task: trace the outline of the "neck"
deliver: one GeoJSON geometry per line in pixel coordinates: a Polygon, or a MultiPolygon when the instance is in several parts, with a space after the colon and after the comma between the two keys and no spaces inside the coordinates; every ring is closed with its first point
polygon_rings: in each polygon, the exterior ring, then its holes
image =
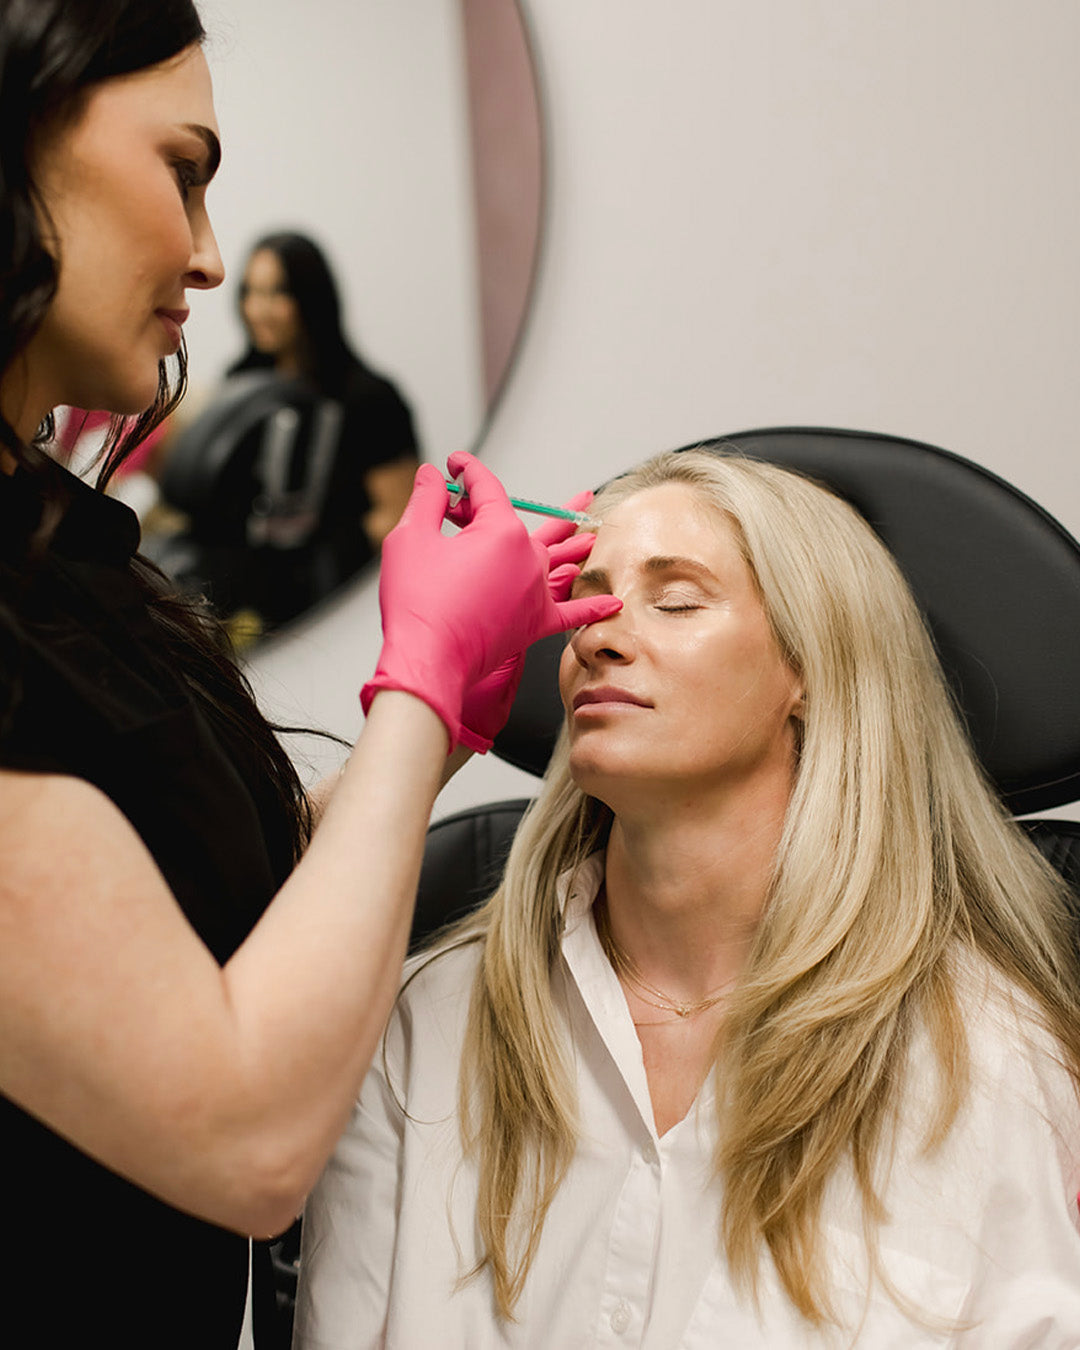
{"type": "Polygon", "coordinates": [[[608,843],[605,881],[610,929],[616,943],[648,980],[675,998],[688,1003],[703,997],[739,975],[746,961],[764,908],[791,788],[787,784],[781,792],[740,793],[738,802],[725,811],[683,811],[632,818],[616,816],[608,843]]]}

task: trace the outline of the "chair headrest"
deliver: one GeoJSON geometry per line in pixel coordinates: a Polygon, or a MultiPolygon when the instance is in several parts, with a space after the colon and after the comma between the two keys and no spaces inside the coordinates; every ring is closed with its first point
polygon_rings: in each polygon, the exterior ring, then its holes
{"type": "Polygon", "coordinates": [[[214,398],[178,435],[165,460],[160,477],[161,494],[169,504],[180,510],[197,513],[214,498],[240,444],[249,433],[281,408],[310,409],[318,402],[318,390],[301,378],[284,378],[269,370],[260,369],[232,375],[222,386],[214,398]]]}
{"type": "MultiPolygon", "coordinates": [[[[826,484],[860,511],[896,558],[926,616],[945,672],[985,770],[1014,814],[1024,814],[1065,804],[1080,798],[1080,546],[1047,512],[989,470],[937,447],[899,437],[835,429],[787,427],[752,430],[682,447],[737,451],[797,470],[826,484]]],[[[555,681],[562,637],[537,644],[529,653],[522,685],[507,726],[495,743],[495,752],[517,767],[542,775],[563,718],[555,681]]]]}

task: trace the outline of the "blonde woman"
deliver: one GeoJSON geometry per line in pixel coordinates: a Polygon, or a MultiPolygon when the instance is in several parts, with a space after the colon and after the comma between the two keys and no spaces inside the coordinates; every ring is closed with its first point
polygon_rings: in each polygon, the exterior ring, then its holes
{"type": "Polygon", "coordinates": [[[989,792],[958,723],[922,620],[892,559],[852,508],[797,474],[736,457],[693,452],[661,456],[607,487],[591,508],[603,521],[577,592],[615,592],[623,610],[574,632],[559,669],[567,725],[542,790],[519,832],[500,888],[480,912],[413,964],[350,1127],[306,1209],[296,1343],[305,1350],[369,1347],[682,1347],[957,1347],[1002,1350],[1080,1345],[1080,977],[1062,885],[989,792]]]}

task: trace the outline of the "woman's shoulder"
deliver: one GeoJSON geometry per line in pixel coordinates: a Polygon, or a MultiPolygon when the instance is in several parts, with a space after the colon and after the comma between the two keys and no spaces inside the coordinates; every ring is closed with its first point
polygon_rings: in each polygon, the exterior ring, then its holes
{"type": "Polygon", "coordinates": [[[478,936],[464,939],[455,938],[435,945],[411,956],[405,962],[394,1017],[411,1033],[425,1034],[430,1025],[448,1025],[463,1019],[467,1012],[477,969],[483,952],[483,939],[478,936]]]}
{"type": "Polygon", "coordinates": [[[473,985],[482,950],[481,940],[455,941],[422,952],[406,960],[399,993],[385,1030],[381,1052],[376,1055],[372,1068],[374,1076],[395,1084],[395,1095],[401,1093],[411,1101],[415,1095],[437,1100],[454,1089],[467,1025],[473,985]]]}
{"type": "Polygon", "coordinates": [[[1012,1109],[1058,1134],[1073,1140],[1072,1149],[1080,1169],[1080,1082],[1065,1048],[1048,1025],[1046,1015],[1034,997],[984,959],[969,957],[960,965],[957,985],[968,1043],[973,1089],[988,1111],[1000,1117],[1012,1109]]]}

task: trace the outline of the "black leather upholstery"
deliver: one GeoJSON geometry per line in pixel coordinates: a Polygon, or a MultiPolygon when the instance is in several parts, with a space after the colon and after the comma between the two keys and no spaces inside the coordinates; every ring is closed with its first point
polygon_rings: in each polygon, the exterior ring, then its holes
{"type": "Polygon", "coordinates": [[[939,655],[984,766],[1015,815],[1067,804],[1080,796],[1080,717],[1076,712],[1080,677],[1080,547],[1047,512],[990,471],[939,448],[902,438],[827,429],[785,428],[751,431],[722,438],[752,456],[783,464],[822,480],[858,508],[896,557],[929,621],[939,655]]]}
{"type": "Polygon", "coordinates": [[[1073,915],[1076,922],[1077,939],[1080,944],[1080,824],[1069,820],[1029,818],[1021,822],[1042,854],[1068,882],[1073,892],[1073,915]]]}
{"type": "Polygon", "coordinates": [[[444,925],[464,915],[484,900],[497,886],[516,828],[530,801],[526,797],[466,809],[437,821],[429,828],[410,940],[410,949],[414,949],[444,925]]]}

